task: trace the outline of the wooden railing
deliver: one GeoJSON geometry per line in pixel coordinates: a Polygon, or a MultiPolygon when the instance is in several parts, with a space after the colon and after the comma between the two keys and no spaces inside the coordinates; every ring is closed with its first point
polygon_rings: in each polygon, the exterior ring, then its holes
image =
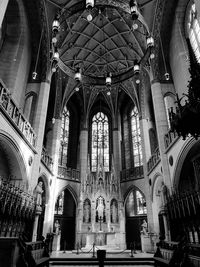
{"type": "Polygon", "coordinates": [[[68,167],[59,166],[58,169],[58,176],[59,178],[63,178],[66,179],[80,182],[80,171],[76,169],[66,168],[68,167]]]}
{"type": "Polygon", "coordinates": [[[120,181],[123,182],[130,180],[136,179],[140,179],[144,177],[143,166],[139,166],[141,167],[136,167],[132,169],[126,169],[121,171],[120,176],[120,181]]]}
{"type": "Polygon", "coordinates": [[[152,153],[152,155],[147,163],[147,169],[148,173],[152,171],[155,166],[160,162],[160,153],[159,148],[157,148],[154,153],[153,155],[152,153]]]}
{"type": "Polygon", "coordinates": [[[48,169],[52,171],[53,169],[53,161],[52,157],[49,156],[45,148],[43,146],[41,157],[42,162],[43,162],[48,169]]]}
{"type": "Polygon", "coordinates": [[[21,135],[34,147],[36,146],[36,134],[28,121],[20,111],[19,109],[12,98],[11,99],[11,95],[8,89],[4,86],[2,81],[0,79],[0,108],[8,117],[21,135]]]}

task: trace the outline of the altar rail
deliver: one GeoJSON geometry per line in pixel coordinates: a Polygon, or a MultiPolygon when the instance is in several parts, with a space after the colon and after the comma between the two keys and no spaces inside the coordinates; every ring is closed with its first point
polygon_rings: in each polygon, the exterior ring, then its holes
{"type": "Polygon", "coordinates": [[[80,171],[76,169],[67,168],[62,166],[58,166],[58,178],[63,178],[69,180],[80,182],[80,171]]]}
{"type": "Polygon", "coordinates": [[[52,157],[49,156],[45,148],[43,146],[41,157],[41,159],[44,165],[51,171],[53,170],[53,161],[52,157]]]}
{"type": "Polygon", "coordinates": [[[11,95],[8,89],[4,86],[2,81],[0,79],[0,106],[3,112],[10,118],[12,122],[15,127],[17,126],[17,129],[34,148],[36,145],[36,134],[28,121],[22,114],[12,98],[11,99],[11,95]]]}
{"type": "Polygon", "coordinates": [[[14,183],[0,180],[0,215],[1,213],[0,220],[0,237],[14,237],[19,236],[22,232],[26,231],[26,235],[27,234],[32,231],[32,224],[34,219],[35,209],[35,198],[27,192],[25,190],[22,184],[18,186],[14,183]]]}
{"type": "Polygon", "coordinates": [[[150,158],[147,163],[147,169],[148,173],[150,173],[160,161],[160,153],[159,148],[157,148],[150,158]]]}

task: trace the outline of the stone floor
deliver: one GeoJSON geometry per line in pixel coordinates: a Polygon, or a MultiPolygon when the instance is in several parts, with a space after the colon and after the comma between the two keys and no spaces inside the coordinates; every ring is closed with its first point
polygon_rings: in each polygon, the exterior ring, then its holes
{"type": "MultiPolygon", "coordinates": [[[[67,261],[71,259],[75,260],[76,259],[78,260],[77,261],[82,258],[87,259],[87,258],[91,260],[93,258],[96,260],[96,251],[95,253],[89,252],[88,253],[84,252],[84,253],[80,251],[77,253],[77,251],[65,251],[67,252],[61,251],[54,251],[51,253],[50,260],[50,265],[48,266],[61,267],[65,267],[63,266],[72,267],[80,267],[80,265],[75,263],[75,264],[70,265],[70,264],[65,265],[64,262],[62,265],[61,261],[57,266],[56,261],[56,259],[62,259],[67,261]]],[[[133,258],[139,258],[148,259],[153,257],[153,253],[146,253],[139,251],[137,251],[131,255],[131,251],[129,250],[125,250],[125,251],[118,253],[113,253],[109,252],[105,254],[107,259],[112,259],[116,258],[120,261],[122,260],[123,262],[123,258],[129,260],[127,259],[133,260],[133,258]]],[[[132,265],[124,263],[115,265],[111,263],[106,266],[110,267],[129,267],[132,265]]],[[[139,264],[137,265],[136,263],[131,266],[137,267],[141,266],[146,267],[151,267],[154,265],[150,264],[139,264]]],[[[89,265],[85,264],[82,266],[87,267],[98,267],[98,264],[92,264],[92,262],[91,261],[89,265]]]]}

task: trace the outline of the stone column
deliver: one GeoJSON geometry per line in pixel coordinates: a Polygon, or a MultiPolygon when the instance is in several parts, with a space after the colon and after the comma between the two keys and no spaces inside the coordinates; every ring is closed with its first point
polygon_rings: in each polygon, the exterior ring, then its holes
{"type": "MultiPolygon", "coordinates": [[[[30,181],[32,181],[31,185],[33,189],[39,177],[39,169],[41,157],[42,148],[43,144],[44,131],[45,127],[48,102],[49,97],[50,85],[49,81],[47,81],[41,83],[39,92],[37,108],[35,116],[34,129],[37,135],[37,142],[36,147],[37,153],[35,156],[33,166],[33,170],[32,172],[30,181]]],[[[35,234],[37,235],[38,218],[35,218],[34,228],[33,237],[33,241],[35,241],[35,234]]]]}
{"type": "Polygon", "coordinates": [[[88,157],[88,130],[89,129],[85,128],[81,130],[80,135],[80,161],[81,159],[80,166],[80,173],[81,181],[84,181],[84,179],[86,176],[87,169],[88,157]]]}
{"type": "Polygon", "coordinates": [[[0,40],[1,38],[2,23],[5,16],[6,11],[8,4],[9,1],[7,0],[0,0],[0,40]]]}
{"type": "Polygon", "coordinates": [[[153,217],[152,205],[150,197],[151,195],[149,181],[149,179],[147,171],[147,162],[151,155],[150,143],[149,136],[149,124],[148,119],[144,118],[141,118],[140,120],[140,124],[141,134],[143,142],[142,145],[143,163],[144,178],[145,182],[144,184],[146,203],[147,210],[148,224],[148,231],[151,232],[152,232],[154,228],[153,217]]]}
{"type": "Polygon", "coordinates": [[[43,236],[46,236],[47,232],[51,232],[54,218],[54,214],[55,202],[57,197],[57,193],[56,189],[58,168],[58,162],[60,143],[60,138],[61,126],[62,120],[56,117],[53,127],[51,147],[50,155],[51,155],[53,162],[53,171],[52,171],[54,175],[51,178],[49,188],[49,200],[46,206],[43,231],[43,236]]]}
{"type": "Polygon", "coordinates": [[[168,161],[167,156],[165,152],[164,135],[168,132],[168,128],[166,112],[165,108],[163,95],[162,92],[161,84],[158,80],[153,80],[151,83],[151,87],[153,102],[155,117],[157,133],[159,148],[162,168],[161,170],[163,178],[165,184],[171,192],[171,188],[172,184],[169,169],[168,161]]]}
{"type": "Polygon", "coordinates": [[[115,169],[117,175],[120,179],[120,172],[122,168],[121,159],[121,148],[120,141],[121,139],[120,134],[120,130],[119,132],[118,128],[114,128],[113,131],[113,150],[114,162],[111,163],[115,165],[113,166],[115,169]]]}

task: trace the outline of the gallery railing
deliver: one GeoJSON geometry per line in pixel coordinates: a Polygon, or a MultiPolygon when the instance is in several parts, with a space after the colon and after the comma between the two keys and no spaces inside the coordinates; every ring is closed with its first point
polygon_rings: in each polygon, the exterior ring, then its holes
{"type": "Polygon", "coordinates": [[[32,228],[35,212],[35,198],[26,191],[24,185],[16,186],[14,183],[0,180],[0,237],[14,237],[18,236],[22,233],[31,234],[32,228]]]}
{"type": "Polygon", "coordinates": [[[130,180],[139,179],[144,177],[143,166],[139,166],[141,167],[134,167],[136,168],[122,170],[120,174],[120,181],[123,182],[130,180]]]}
{"type": "Polygon", "coordinates": [[[45,148],[43,146],[41,157],[42,162],[44,163],[47,168],[51,171],[53,170],[53,161],[52,157],[49,156],[45,148]]]}
{"type": "Polygon", "coordinates": [[[172,132],[171,129],[167,134],[166,133],[164,137],[165,149],[167,149],[177,140],[178,140],[179,137],[176,131],[172,132]]]}
{"type": "Polygon", "coordinates": [[[150,158],[147,163],[147,169],[148,173],[152,171],[156,165],[160,162],[160,153],[159,148],[157,148],[150,158]]]}
{"type": "Polygon", "coordinates": [[[60,178],[76,181],[80,182],[80,171],[76,169],[73,169],[62,166],[58,166],[58,178],[60,178]]]}
{"type": "Polygon", "coordinates": [[[0,108],[13,124],[21,135],[34,147],[36,146],[36,138],[37,140],[36,134],[31,126],[29,122],[24,116],[13,100],[9,91],[3,84],[1,80],[0,81],[0,108]]]}

